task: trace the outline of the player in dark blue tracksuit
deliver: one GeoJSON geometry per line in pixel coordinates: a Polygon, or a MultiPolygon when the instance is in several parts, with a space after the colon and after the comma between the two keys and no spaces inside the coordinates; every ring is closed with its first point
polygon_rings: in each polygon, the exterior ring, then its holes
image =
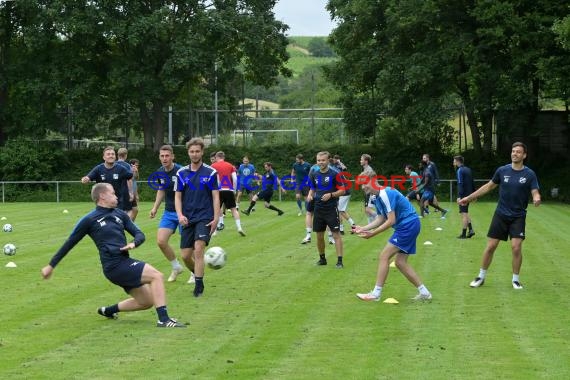
{"type": "Polygon", "coordinates": [[[133,223],[125,212],[116,208],[118,200],[113,188],[109,183],[100,183],[93,186],[91,194],[92,198],[96,203],[96,209],[82,218],[78,223],[67,240],[49,262],[42,270],[43,278],[48,279],[57,265],[77,243],[87,235],[91,237],[98,248],[104,275],[111,282],[122,287],[132,297],[111,306],[98,308],[98,313],[109,318],[116,318],[119,311],[133,311],[147,309],[155,305],[159,319],[156,327],[186,327],[185,325],[169,317],[166,308],[166,299],[162,273],[150,265],[130,257],[128,251],[137,247],[145,241],[145,237],[141,230],[133,223]],[[127,243],[124,230],[134,237],[133,242],[127,243]]]}

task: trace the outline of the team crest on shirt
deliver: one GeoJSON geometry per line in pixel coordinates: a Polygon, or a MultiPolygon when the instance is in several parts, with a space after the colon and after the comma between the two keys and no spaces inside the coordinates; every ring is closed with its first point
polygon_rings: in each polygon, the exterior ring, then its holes
{"type": "Polygon", "coordinates": [[[527,180],[526,177],[522,177],[520,178],[519,179],[519,183],[523,184],[526,183],[527,180]]]}
{"type": "Polygon", "coordinates": [[[103,173],[100,177],[102,182],[104,182],[106,177],[105,176],[103,173]]]}
{"type": "Polygon", "coordinates": [[[506,183],[510,182],[509,181],[510,176],[504,176],[504,182],[506,183]]]}
{"type": "Polygon", "coordinates": [[[117,180],[118,178],[119,180],[119,176],[116,172],[114,175],[113,173],[113,179],[117,180]]]}

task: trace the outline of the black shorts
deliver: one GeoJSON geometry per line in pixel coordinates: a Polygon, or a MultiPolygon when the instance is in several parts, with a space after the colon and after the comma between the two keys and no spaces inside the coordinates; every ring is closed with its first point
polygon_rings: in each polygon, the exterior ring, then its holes
{"type": "Polygon", "coordinates": [[[182,249],[189,248],[193,249],[195,241],[200,240],[205,242],[207,247],[210,240],[210,226],[206,226],[211,221],[198,221],[200,222],[190,223],[186,227],[181,226],[181,231],[180,248],[182,249]]]}
{"type": "Polygon", "coordinates": [[[220,202],[220,206],[226,205],[226,209],[231,209],[236,207],[235,195],[233,191],[223,190],[219,192],[220,202]]]}
{"type": "Polygon", "coordinates": [[[263,190],[257,194],[258,199],[264,200],[265,202],[270,203],[273,194],[273,190],[263,190]]]}
{"type": "Polygon", "coordinates": [[[134,259],[129,257],[124,259],[122,262],[110,270],[104,271],[104,274],[107,279],[114,284],[122,287],[127,294],[133,289],[142,286],[141,280],[145,262],[134,259]]]}
{"type": "Polygon", "coordinates": [[[136,199],[136,197],[131,203],[131,209],[134,208],[138,207],[138,203],[136,199]]]}
{"type": "Polygon", "coordinates": [[[516,217],[509,217],[501,215],[495,212],[488,232],[487,237],[505,241],[509,238],[507,237],[525,239],[526,216],[516,217]]]}
{"type": "Polygon", "coordinates": [[[459,205],[459,213],[468,213],[469,205],[469,204],[465,205],[459,205]]]}
{"type": "Polygon", "coordinates": [[[409,192],[408,192],[406,196],[409,200],[417,200],[418,198],[419,193],[417,191],[413,190],[409,192]]]}
{"type": "Polygon", "coordinates": [[[318,209],[314,211],[313,218],[313,232],[324,232],[327,226],[329,227],[331,232],[336,232],[340,231],[340,221],[338,209],[336,207],[329,209],[318,209]]]}

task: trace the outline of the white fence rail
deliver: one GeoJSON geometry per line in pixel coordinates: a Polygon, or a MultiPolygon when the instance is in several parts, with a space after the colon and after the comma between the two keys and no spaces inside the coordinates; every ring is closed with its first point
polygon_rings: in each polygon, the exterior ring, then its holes
{"type": "MultiPolygon", "coordinates": [[[[0,190],[2,203],[6,203],[6,185],[11,184],[19,185],[30,184],[42,185],[45,184],[50,184],[54,185],[54,192],[52,200],[45,200],[48,201],[54,201],[58,203],[62,201],[61,196],[61,185],[66,184],[74,184],[80,186],[85,186],[79,181],[0,181],[0,190]]],[[[446,179],[440,181],[441,183],[438,189],[438,193],[440,194],[440,200],[444,200],[442,196],[447,191],[449,195],[449,202],[455,203],[456,199],[456,180],[450,180],[446,179]]],[[[476,179],[475,182],[477,187],[479,187],[490,180],[486,179],[476,179]]],[[[142,180],[139,180],[138,185],[143,186],[147,185],[146,181],[142,180]]],[[[281,200],[281,192],[277,192],[278,194],[279,200],[281,200]]],[[[89,191],[86,188],[86,195],[89,191]]]]}

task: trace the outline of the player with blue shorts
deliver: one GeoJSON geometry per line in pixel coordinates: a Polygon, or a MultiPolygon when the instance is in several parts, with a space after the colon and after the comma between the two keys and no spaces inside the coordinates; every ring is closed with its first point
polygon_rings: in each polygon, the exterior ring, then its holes
{"type": "Polygon", "coordinates": [[[409,256],[416,253],[416,241],[421,229],[419,218],[412,204],[398,191],[391,188],[380,189],[379,185],[375,181],[376,173],[362,173],[361,176],[367,176],[370,180],[361,187],[366,193],[375,195],[374,204],[377,214],[376,220],[364,226],[356,226],[355,231],[360,237],[368,239],[387,230],[391,227],[395,231],[379,255],[379,261],[376,282],[374,289],[368,293],[357,293],[358,298],[365,301],[379,301],[389,270],[390,260],[395,256],[395,264],[402,274],[420,291],[413,299],[418,301],[431,300],[432,296],[417,274],[407,261],[409,256]]]}
{"type": "MultiPolygon", "coordinates": [[[[155,218],[163,200],[165,205],[164,212],[160,220],[157,235],[157,245],[165,257],[170,263],[172,268],[171,273],[167,280],[169,282],[175,281],[179,274],[183,272],[183,267],[178,260],[173,248],[169,245],[169,240],[179,227],[178,217],[176,213],[174,200],[175,196],[174,185],[176,181],[176,174],[182,166],[174,162],[175,156],[172,146],[168,145],[163,145],[159,150],[159,159],[162,165],[155,173],[156,183],[153,184],[157,191],[154,204],[150,211],[150,219],[155,218]]],[[[195,282],[193,272],[187,282],[192,284],[195,282]]]]}

